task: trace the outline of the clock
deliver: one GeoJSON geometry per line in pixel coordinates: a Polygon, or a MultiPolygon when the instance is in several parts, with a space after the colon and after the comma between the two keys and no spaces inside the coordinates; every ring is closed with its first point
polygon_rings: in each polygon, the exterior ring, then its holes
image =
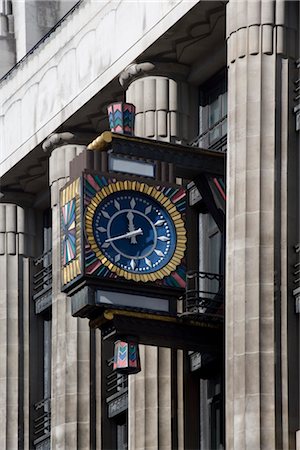
{"type": "Polygon", "coordinates": [[[183,258],[186,246],[186,235],[184,222],[180,213],[171,199],[160,190],[141,182],[127,180],[115,182],[101,188],[90,201],[86,208],[85,219],[86,238],[96,258],[111,272],[124,279],[143,282],[160,280],[168,276],[175,271],[183,258]]]}

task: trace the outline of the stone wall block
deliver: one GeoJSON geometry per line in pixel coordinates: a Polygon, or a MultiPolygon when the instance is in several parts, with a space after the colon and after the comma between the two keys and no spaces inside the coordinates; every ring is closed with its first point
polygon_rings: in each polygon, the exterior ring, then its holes
{"type": "Polygon", "coordinates": [[[236,25],[236,29],[240,30],[241,29],[246,27],[247,23],[247,1],[243,0],[236,2],[235,3],[236,25]]]}
{"type": "Polygon", "coordinates": [[[247,25],[251,26],[252,25],[260,24],[261,22],[261,4],[260,0],[252,0],[254,1],[247,2],[247,25]]]}
{"type": "Polygon", "coordinates": [[[129,87],[128,92],[129,94],[131,89],[133,90],[132,94],[134,99],[135,99],[136,113],[140,113],[144,111],[144,80],[140,79],[142,80],[138,80],[129,87]]]}
{"type": "Polygon", "coordinates": [[[6,250],[5,241],[5,233],[0,232],[0,255],[1,255],[5,254],[6,250]]]}
{"type": "Polygon", "coordinates": [[[143,136],[144,130],[144,115],[142,114],[137,114],[135,118],[135,131],[134,131],[136,136],[143,136]]]}
{"type": "Polygon", "coordinates": [[[168,115],[166,110],[160,110],[158,111],[157,112],[157,132],[159,136],[164,138],[167,137],[168,131],[168,115]]]}
{"type": "Polygon", "coordinates": [[[276,25],[284,26],[285,24],[286,18],[285,9],[285,0],[276,0],[275,5],[275,21],[276,25]]]}
{"type": "Polygon", "coordinates": [[[152,77],[148,77],[148,78],[143,80],[144,96],[144,110],[147,111],[152,110],[150,111],[155,111],[156,109],[156,103],[157,99],[156,92],[156,78],[152,77]]]}
{"type": "Polygon", "coordinates": [[[27,239],[29,239],[29,237],[25,237],[25,234],[23,233],[19,233],[18,236],[18,241],[17,246],[18,244],[18,250],[19,254],[24,255],[26,255],[27,251],[27,239]]]}
{"type": "Polygon", "coordinates": [[[273,52],[273,25],[266,24],[268,25],[263,25],[262,30],[262,52],[266,54],[272,54],[273,52]]]}
{"type": "Polygon", "coordinates": [[[174,80],[170,79],[168,84],[169,92],[169,96],[168,94],[169,100],[169,110],[172,111],[178,111],[178,93],[177,84],[174,80]]]}
{"type": "Polygon", "coordinates": [[[18,233],[24,233],[25,231],[25,212],[24,208],[22,208],[18,206],[17,209],[17,229],[18,233]]]}
{"type": "Polygon", "coordinates": [[[250,55],[254,55],[259,53],[260,43],[260,27],[257,25],[253,25],[249,27],[248,32],[248,52],[250,55]]]}
{"type": "Polygon", "coordinates": [[[228,46],[229,54],[229,62],[232,63],[236,60],[237,56],[237,45],[236,38],[237,40],[236,33],[232,33],[229,40],[229,48],[228,46]]]}
{"type": "Polygon", "coordinates": [[[262,1],[261,2],[261,23],[264,24],[274,24],[275,14],[275,5],[276,1],[272,0],[264,0],[262,1]]]}
{"type": "Polygon", "coordinates": [[[239,58],[240,58],[244,57],[247,53],[247,28],[243,27],[245,28],[240,28],[237,32],[238,36],[237,37],[237,41],[238,45],[237,52],[239,58]]]}
{"type": "Polygon", "coordinates": [[[4,233],[6,230],[6,205],[0,203],[0,233],[4,233]]]}
{"type": "Polygon", "coordinates": [[[178,132],[178,113],[176,112],[172,112],[172,110],[169,114],[169,122],[170,132],[171,136],[178,137],[179,137],[178,132]]]}
{"type": "Polygon", "coordinates": [[[156,110],[161,111],[159,110],[167,111],[168,109],[172,109],[170,108],[169,91],[169,80],[166,78],[161,77],[156,80],[156,110]]]}
{"type": "Polygon", "coordinates": [[[286,45],[285,32],[285,28],[282,26],[277,26],[276,29],[276,50],[277,54],[281,55],[285,55],[286,53],[286,45]]]}
{"type": "Polygon", "coordinates": [[[13,204],[6,204],[6,232],[9,232],[16,233],[17,229],[17,206],[13,204]]]}
{"type": "Polygon", "coordinates": [[[247,28],[240,28],[237,32],[237,53],[239,58],[243,58],[247,53],[247,32],[248,32],[247,28]]]}
{"type": "Polygon", "coordinates": [[[154,138],[155,136],[155,131],[156,115],[154,111],[149,111],[149,110],[145,112],[145,134],[147,138],[154,138]]]}
{"type": "Polygon", "coordinates": [[[7,232],[6,234],[7,244],[7,253],[10,255],[15,255],[16,253],[16,234],[11,232],[7,232]]]}

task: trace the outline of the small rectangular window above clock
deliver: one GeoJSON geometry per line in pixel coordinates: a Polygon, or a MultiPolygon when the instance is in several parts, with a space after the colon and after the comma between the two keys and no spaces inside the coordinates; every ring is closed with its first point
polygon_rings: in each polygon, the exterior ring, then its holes
{"type": "Polygon", "coordinates": [[[146,162],[138,160],[134,160],[121,157],[110,154],[109,157],[109,170],[111,171],[130,174],[134,175],[138,175],[144,177],[155,178],[155,163],[146,162]]]}

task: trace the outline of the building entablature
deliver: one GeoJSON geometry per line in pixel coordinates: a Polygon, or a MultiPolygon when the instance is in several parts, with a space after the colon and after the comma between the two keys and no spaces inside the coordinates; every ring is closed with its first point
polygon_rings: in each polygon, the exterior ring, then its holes
{"type": "Polygon", "coordinates": [[[173,1],[161,2],[152,7],[150,3],[140,3],[138,8],[129,8],[126,1],[116,2],[83,2],[61,25],[56,31],[5,78],[1,81],[0,130],[2,152],[0,164],[0,172],[1,176],[16,164],[108,84],[142,52],[181,18],[198,2],[176,2],[175,7],[173,1]],[[15,117],[20,117],[16,122],[15,117]]]}

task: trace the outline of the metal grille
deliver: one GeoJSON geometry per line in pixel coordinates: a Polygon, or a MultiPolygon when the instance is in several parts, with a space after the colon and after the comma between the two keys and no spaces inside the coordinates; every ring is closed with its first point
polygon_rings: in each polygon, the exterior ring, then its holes
{"type": "Polygon", "coordinates": [[[113,359],[115,358],[111,358],[105,362],[107,362],[107,366],[109,370],[108,374],[106,376],[106,400],[108,407],[108,417],[111,418],[116,416],[127,410],[128,406],[128,377],[125,375],[119,374],[112,370],[113,366],[113,359]]]}
{"type": "Polygon", "coordinates": [[[110,358],[107,362],[108,367],[111,369],[111,371],[106,377],[106,392],[108,396],[107,400],[109,400],[110,396],[121,392],[125,390],[127,390],[128,384],[128,377],[125,375],[120,374],[112,370],[113,364],[114,358],[110,358]]]}
{"type": "Polygon", "coordinates": [[[202,320],[209,321],[222,322],[224,319],[224,293],[223,276],[218,274],[195,271],[191,271],[187,273],[187,282],[184,300],[184,314],[193,316],[202,320]]]}
{"type": "Polygon", "coordinates": [[[206,149],[211,150],[222,152],[225,153],[227,150],[227,134],[223,134],[220,139],[217,140],[210,144],[209,143],[210,139],[209,138],[210,134],[218,127],[223,127],[226,123],[227,119],[227,114],[223,117],[211,127],[206,130],[202,133],[197,136],[194,140],[188,144],[194,147],[208,148],[206,149]]]}
{"type": "Polygon", "coordinates": [[[34,298],[45,293],[45,291],[51,289],[52,283],[52,251],[50,250],[34,260],[33,264],[36,269],[36,271],[33,277],[33,294],[34,298]]]}
{"type": "Polygon", "coordinates": [[[34,409],[36,413],[36,417],[34,421],[34,442],[35,448],[48,448],[45,442],[47,440],[50,438],[51,424],[51,398],[46,398],[34,404],[34,409]]]}

